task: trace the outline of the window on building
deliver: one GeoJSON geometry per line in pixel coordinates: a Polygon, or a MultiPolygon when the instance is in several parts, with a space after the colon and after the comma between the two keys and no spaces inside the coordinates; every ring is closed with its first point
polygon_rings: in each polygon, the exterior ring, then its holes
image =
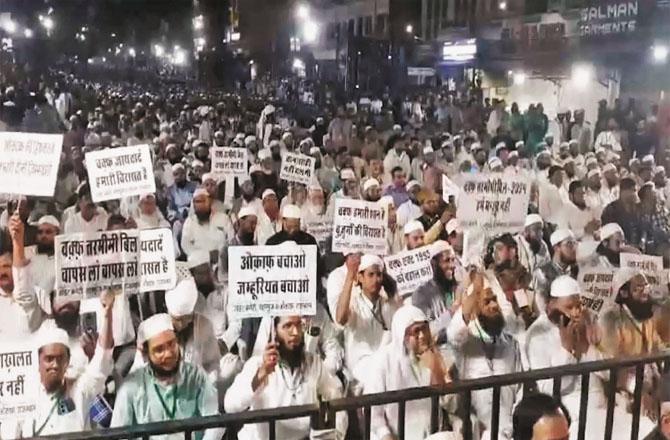
{"type": "Polygon", "coordinates": [[[380,36],[386,36],[388,32],[388,14],[381,14],[377,16],[375,33],[379,35],[380,36]]]}
{"type": "Polygon", "coordinates": [[[368,36],[372,34],[373,32],[373,23],[372,16],[368,16],[364,18],[364,35],[368,36]]]}
{"type": "Polygon", "coordinates": [[[348,35],[353,35],[355,31],[355,20],[353,19],[351,19],[348,21],[347,28],[348,35]]]}
{"type": "Polygon", "coordinates": [[[356,21],[357,22],[356,29],[356,35],[358,36],[362,36],[363,34],[363,17],[358,17],[356,21]]]}

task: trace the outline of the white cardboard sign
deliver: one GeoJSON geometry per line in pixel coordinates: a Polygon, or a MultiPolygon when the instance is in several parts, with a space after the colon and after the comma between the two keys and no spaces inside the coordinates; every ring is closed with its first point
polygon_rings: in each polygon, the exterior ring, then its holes
{"type": "Polygon", "coordinates": [[[21,133],[17,132],[0,132],[0,184],[3,193],[12,194],[50,197],[54,195],[62,148],[62,134],[21,133]]]}
{"type": "Polygon", "coordinates": [[[89,177],[92,200],[98,202],[150,193],[154,193],[156,189],[151,154],[148,145],[138,145],[129,147],[113,148],[86,153],[85,159],[89,177]]]}

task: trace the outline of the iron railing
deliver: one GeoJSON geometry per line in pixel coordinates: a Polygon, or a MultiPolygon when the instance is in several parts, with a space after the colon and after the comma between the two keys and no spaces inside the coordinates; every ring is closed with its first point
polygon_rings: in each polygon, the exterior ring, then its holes
{"type": "MultiPolygon", "coordinates": [[[[369,440],[371,432],[371,407],[392,404],[398,404],[398,440],[405,440],[405,410],[407,402],[423,399],[431,399],[431,433],[437,432],[439,427],[440,396],[455,394],[461,395],[463,411],[463,439],[472,439],[472,427],[470,422],[471,402],[471,392],[479,390],[492,389],[493,395],[491,429],[491,439],[497,439],[499,428],[500,394],[501,387],[513,385],[527,386],[540,380],[553,380],[553,393],[557,398],[560,394],[561,378],[569,376],[581,376],[581,390],[579,415],[577,421],[579,429],[578,440],[585,440],[590,373],[609,370],[610,378],[616,378],[622,369],[635,368],[636,381],[633,395],[631,440],[638,440],[644,371],[646,364],[664,364],[670,367],[670,350],[653,355],[619,359],[612,359],[550,368],[455,382],[442,386],[413,388],[332,400],[310,405],[287,407],[148,424],[95,431],[40,437],[40,439],[79,440],[112,440],[128,438],[148,439],[153,435],[184,433],[186,440],[191,440],[193,433],[211,428],[228,427],[259,423],[269,423],[269,440],[276,440],[276,421],[310,416],[314,428],[334,427],[336,413],[341,411],[354,412],[363,409],[363,423],[364,439],[369,440]]],[[[616,380],[610,380],[606,390],[607,404],[607,416],[605,422],[605,440],[610,440],[612,436],[616,389],[616,380]]]]}

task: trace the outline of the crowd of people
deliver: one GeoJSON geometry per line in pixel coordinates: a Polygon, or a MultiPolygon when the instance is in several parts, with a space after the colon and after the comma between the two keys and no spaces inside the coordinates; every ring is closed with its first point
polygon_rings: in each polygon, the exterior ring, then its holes
{"type": "MultiPolygon", "coordinates": [[[[7,197],[0,221],[0,332],[7,340],[34,341],[39,353],[40,394],[32,418],[0,423],[1,439],[55,434],[316,403],[324,400],[460,381],[597,360],[658,353],[670,343],[667,273],[658,274],[667,296],[653,295],[645,272],[621,265],[621,253],[655,255],[670,263],[670,187],[666,176],[665,143],[655,126],[655,108],[648,116],[632,100],[628,106],[602,104],[593,128],[584,118],[584,110],[564,111],[551,121],[538,103],[523,113],[515,103],[483,100],[477,93],[456,96],[436,92],[412,99],[393,100],[386,96],[338,105],[312,117],[297,117],[270,96],[240,96],[168,85],[93,84],[62,73],[33,81],[18,77],[0,84],[0,130],[63,134],[63,148],[54,197],[7,197]],[[172,290],[133,295],[110,291],[98,298],[73,301],[55,291],[54,245],[58,234],[170,227],[174,238],[175,258],[190,269],[172,290]],[[232,246],[278,245],[287,242],[318,246],[317,315],[236,319],[227,312],[228,252],[232,246]],[[421,248],[430,251],[433,278],[410,294],[401,296],[380,255],[331,252],[331,237],[311,233],[307,224],[333,222],[335,201],[345,198],[378,203],[388,212],[386,256],[421,248]],[[443,178],[456,188],[471,173],[523,176],[532,187],[524,227],[496,236],[462,227],[457,216],[458,198],[444,197],[443,178]],[[89,151],[144,144],[151,145],[157,192],[98,204],[93,201],[84,158],[89,151]],[[597,315],[583,304],[579,272],[595,266],[614,270],[611,299],[597,315]],[[248,177],[218,180],[211,172],[211,146],[228,146],[248,150],[248,177]],[[315,178],[306,186],[278,178],[285,153],[294,151],[315,158],[315,178]],[[94,332],[85,317],[85,310],[97,312],[94,332]]],[[[630,438],[636,370],[622,369],[617,377],[595,372],[585,384],[579,376],[562,379],[558,400],[552,399],[553,381],[540,381],[526,394],[519,385],[500,388],[499,438],[537,440],[577,438],[582,387],[588,387],[587,439],[604,438],[608,386],[616,387],[613,439],[630,438]]],[[[670,440],[670,385],[655,364],[646,367],[642,385],[640,437],[670,440]]],[[[397,404],[371,408],[371,438],[394,440],[403,425],[405,440],[431,436],[431,400],[408,401],[402,426],[397,404]]],[[[364,416],[338,412],[333,429],[313,430],[307,418],[276,422],[276,439],[362,438],[364,416]]],[[[453,394],[440,399],[439,438],[463,439],[463,398],[453,394]]],[[[472,439],[490,438],[493,389],[472,391],[471,410],[472,439]]],[[[204,438],[269,439],[267,423],[208,430],[204,438]]]]}

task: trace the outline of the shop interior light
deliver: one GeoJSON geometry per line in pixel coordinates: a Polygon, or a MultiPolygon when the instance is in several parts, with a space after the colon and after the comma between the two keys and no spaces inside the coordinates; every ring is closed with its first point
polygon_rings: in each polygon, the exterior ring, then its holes
{"type": "Polygon", "coordinates": [[[588,85],[592,78],[593,74],[593,70],[592,66],[585,64],[575,64],[572,69],[572,81],[574,85],[580,88],[584,88],[588,85]]]}
{"type": "Polygon", "coordinates": [[[668,47],[664,45],[655,45],[652,50],[653,54],[653,58],[656,63],[664,63],[666,62],[668,57],[669,51],[668,47]]]}
{"type": "Polygon", "coordinates": [[[525,82],[527,77],[525,73],[523,72],[515,72],[513,75],[513,81],[514,85],[523,85],[525,82]]]}

